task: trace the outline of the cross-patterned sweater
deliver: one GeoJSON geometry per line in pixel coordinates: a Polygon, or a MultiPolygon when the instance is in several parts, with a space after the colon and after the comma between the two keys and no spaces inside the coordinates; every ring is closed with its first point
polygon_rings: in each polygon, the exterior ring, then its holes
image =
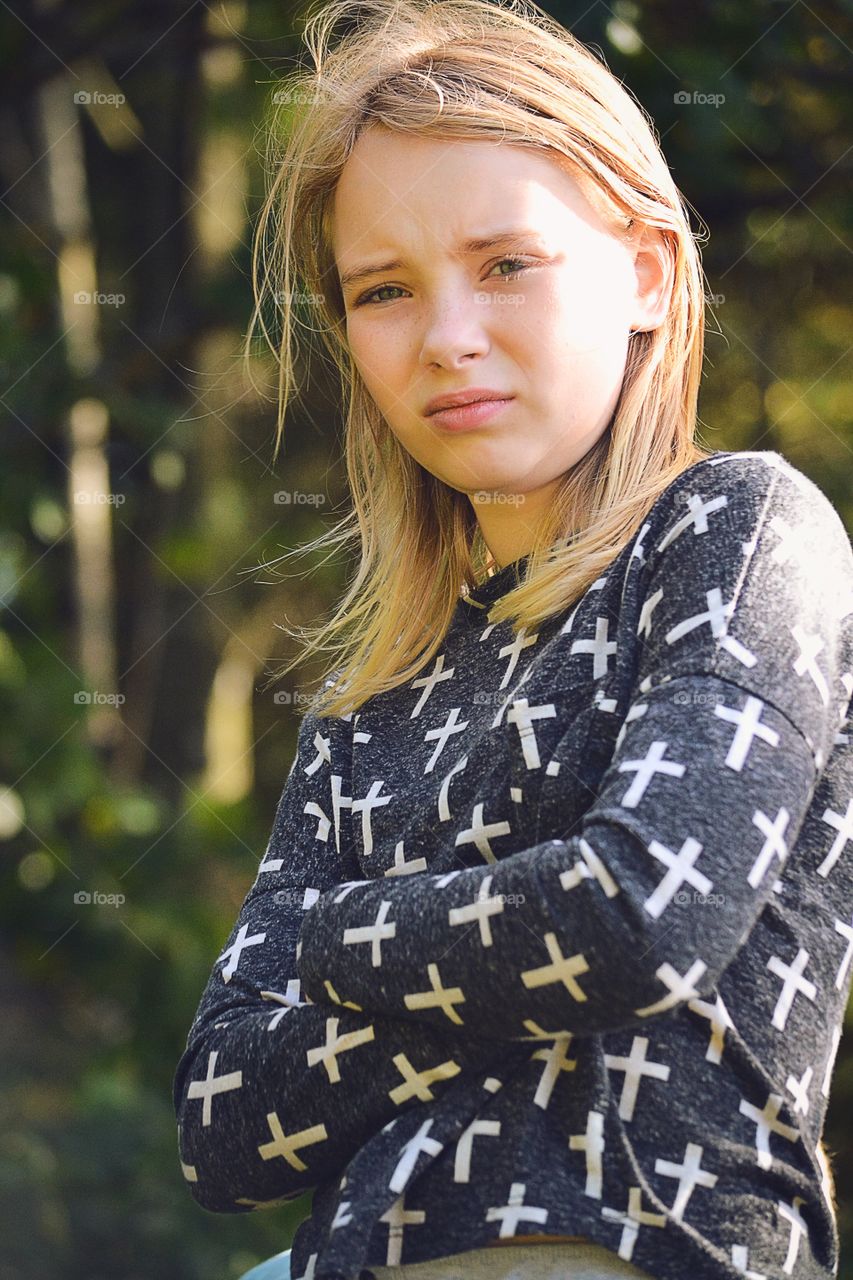
{"type": "Polygon", "coordinates": [[[529,633],[489,622],[488,606],[522,577],[527,555],[461,597],[437,658],[422,674],[339,718],[306,713],[259,871],[206,985],[173,1081],[181,1166],[194,1199],[210,1212],[239,1213],[315,1192],[292,1245],[293,1277],[354,1280],[363,1267],[421,1262],[526,1234],[584,1236],[661,1280],[825,1280],[837,1273],[838,1238],[829,1165],[820,1142],[853,964],[853,756],[847,718],[853,687],[853,554],[840,516],[819,487],[775,451],[718,451],[685,470],[652,504],[640,529],[570,609],[529,633]]]}

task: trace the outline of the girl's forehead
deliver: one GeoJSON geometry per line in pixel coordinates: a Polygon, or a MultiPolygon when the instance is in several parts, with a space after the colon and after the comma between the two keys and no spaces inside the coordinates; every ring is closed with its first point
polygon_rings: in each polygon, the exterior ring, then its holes
{"type": "Polygon", "coordinates": [[[476,236],[479,228],[502,226],[525,227],[545,237],[563,239],[569,224],[580,220],[596,231],[612,229],[613,215],[601,193],[575,162],[552,148],[483,139],[471,140],[406,134],[373,125],[359,136],[340,174],[329,209],[329,224],[336,253],[363,253],[369,241],[393,231],[395,241],[407,226],[416,232],[438,225],[451,230],[453,244],[476,236]]]}

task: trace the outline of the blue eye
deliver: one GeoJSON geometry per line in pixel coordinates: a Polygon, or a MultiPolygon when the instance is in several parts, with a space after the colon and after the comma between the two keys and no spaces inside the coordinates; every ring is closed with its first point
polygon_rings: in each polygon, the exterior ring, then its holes
{"type": "MultiPolygon", "coordinates": [[[[530,265],[521,259],[508,257],[501,260],[493,266],[492,270],[507,263],[511,264],[515,269],[500,276],[503,280],[511,280],[515,278],[530,265]]],[[[357,307],[370,303],[379,294],[387,290],[392,290],[402,291],[399,286],[382,285],[360,296],[353,305],[357,307]]],[[[394,299],[380,298],[377,303],[394,299]]]]}

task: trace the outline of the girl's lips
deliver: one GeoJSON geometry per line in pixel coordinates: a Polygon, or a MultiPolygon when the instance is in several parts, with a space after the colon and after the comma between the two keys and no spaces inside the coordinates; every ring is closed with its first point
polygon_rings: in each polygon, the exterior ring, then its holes
{"type": "Polygon", "coordinates": [[[492,419],[511,403],[514,397],[504,399],[495,399],[479,401],[438,411],[430,415],[428,420],[447,430],[462,430],[474,427],[492,419]]]}

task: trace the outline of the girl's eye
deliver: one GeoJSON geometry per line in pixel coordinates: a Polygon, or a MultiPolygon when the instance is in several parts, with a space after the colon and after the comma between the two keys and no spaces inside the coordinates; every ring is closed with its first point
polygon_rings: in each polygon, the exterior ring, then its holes
{"type": "MultiPolygon", "coordinates": [[[[504,258],[493,266],[492,270],[505,264],[510,264],[514,269],[501,275],[501,279],[514,279],[530,265],[523,260],[516,258],[504,258]]],[[[354,304],[355,308],[370,302],[379,294],[388,290],[401,292],[399,286],[384,285],[366,293],[359,297],[354,304]]],[[[388,301],[388,298],[377,298],[378,302],[388,301]]]]}

